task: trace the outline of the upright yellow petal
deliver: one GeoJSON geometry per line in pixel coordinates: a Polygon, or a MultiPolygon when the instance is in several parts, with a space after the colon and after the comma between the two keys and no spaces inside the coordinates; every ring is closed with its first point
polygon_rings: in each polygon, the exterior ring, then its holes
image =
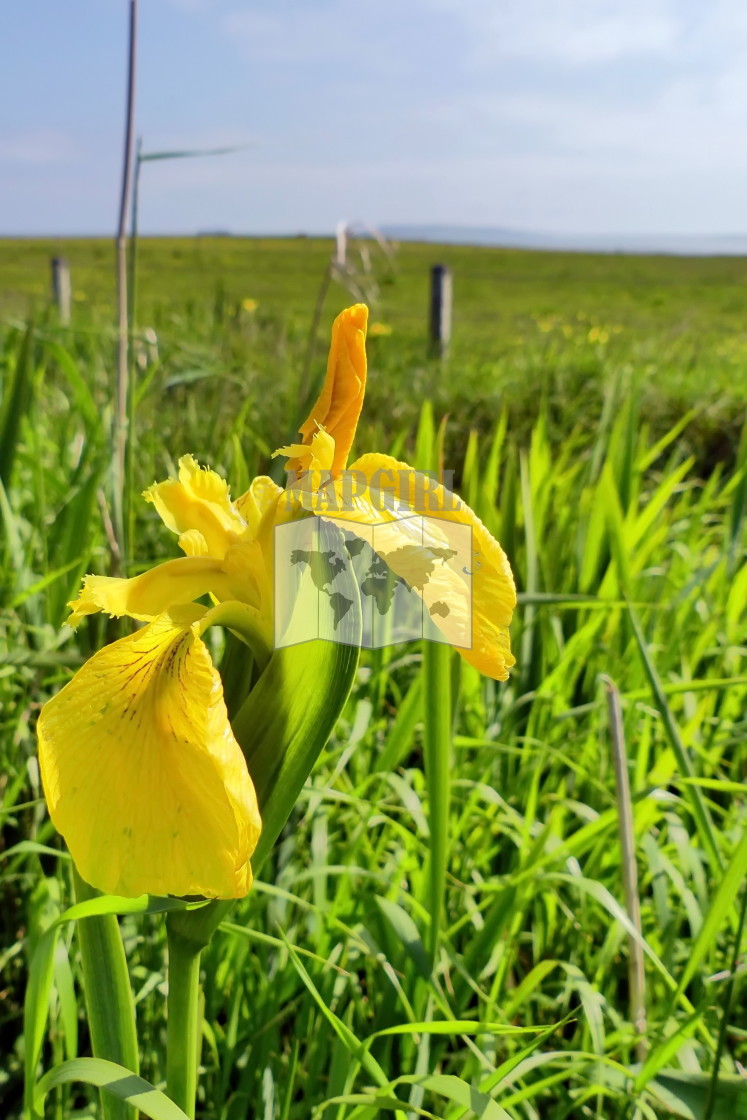
{"type": "Polygon", "coordinates": [[[309,443],[295,444],[288,445],[280,448],[273,453],[273,458],[280,455],[293,457],[293,462],[304,472],[318,472],[325,473],[329,478],[332,473],[336,457],[336,446],[334,438],[324,428],[319,427],[311,437],[309,443]]]}
{"type": "Polygon", "coordinates": [[[250,535],[255,538],[258,534],[261,522],[263,518],[276,504],[283,492],[282,488],[268,476],[258,476],[253,479],[249,488],[235,503],[237,510],[247,524],[250,535]]]}
{"type": "Polygon", "coordinates": [[[515,584],[508,560],[502,548],[467,504],[430,478],[387,455],[368,453],[350,465],[348,477],[335,484],[336,504],[332,505],[323,495],[316,496],[312,504],[304,503],[309,509],[346,523],[353,530],[357,523],[364,526],[379,525],[387,527],[376,539],[377,552],[384,543],[383,558],[392,571],[418,590],[426,602],[434,622],[448,635],[450,631],[439,613],[440,603],[461,613],[466,586],[470,591],[472,625],[471,648],[460,648],[459,652],[482,673],[499,680],[505,680],[515,659],[511,653],[508,629],[516,602],[515,584]],[[414,538],[410,516],[414,514],[427,516],[433,538],[427,545],[436,549],[447,541],[440,541],[439,522],[466,525],[471,529],[472,553],[468,570],[470,584],[460,582],[445,564],[435,565],[427,583],[417,586],[417,552],[423,548],[414,538]]]}
{"type": "Polygon", "coordinates": [[[207,543],[202,533],[198,530],[192,529],[180,534],[178,541],[180,547],[187,557],[205,557],[209,556],[209,551],[207,543]]]}
{"type": "Polygon", "coordinates": [[[181,536],[197,530],[205,540],[208,556],[222,559],[230,546],[245,532],[246,525],[230,497],[228,483],[212,470],[202,469],[192,456],[183,456],[179,462],[179,478],[153,485],[144,492],[145,499],[153,503],[168,528],[181,536]]]}
{"type": "MultiPolygon", "coordinates": [[[[334,455],[331,466],[332,476],[337,476],[345,467],[352,445],[365,394],[366,376],[365,340],[368,310],[364,304],[357,304],[343,311],[334,322],[325,382],[322,391],[309,416],[300,429],[303,445],[309,447],[321,427],[334,441],[334,455]]],[[[290,458],[286,468],[299,474],[309,466],[300,456],[290,458]]]]}
{"type": "Polygon", "coordinates": [[[229,725],[219,676],[198,633],[205,609],[195,606],[168,613],[137,632],[102,649],[87,662],[68,685],[42,708],[38,728],[41,773],[50,814],[84,879],[101,890],[131,898],[143,894],[231,898],[246,895],[252,879],[249,861],[262,828],[254,789],[243,755],[229,725]]]}

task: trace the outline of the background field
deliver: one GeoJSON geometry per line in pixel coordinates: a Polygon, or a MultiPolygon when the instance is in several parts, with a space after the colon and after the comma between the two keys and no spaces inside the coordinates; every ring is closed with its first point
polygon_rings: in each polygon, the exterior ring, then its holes
{"type": "MultiPolygon", "coordinates": [[[[373,315],[392,329],[392,337],[375,340],[372,358],[379,375],[371,380],[366,418],[411,423],[426,396],[440,415],[451,410],[451,429],[461,437],[469,427],[489,429],[501,405],[511,408],[512,430],[526,436],[541,396],[553,409],[554,430],[562,437],[579,420],[592,428],[599,416],[605,381],[614,376],[632,384],[649,419],[662,429],[693,404],[699,415],[687,438],[698,442],[701,454],[722,458],[739,427],[747,388],[743,374],[747,357],[747,263],[744,258],[697,258],[613,256],[405,244],[398,247],[394,269],[375,246],[369,245],[378,294],[373,315]],[[455,276],[453,359],[446,376],[424,367],[429,267],[438,261],[452,266],[455,276]]],[[[262,395],[263,376],[273,388],[283,425],[297,404],[300,360],[332,244],[319,238],[248,239],[242,238],[141,239],[138,250],[137,323],[157,330],[166,379],[200,373],[235,378],[245,404],[248,393],[262,395]],[[256,315],[241,311],[246,298],[258,301],[256,315]]],[[[109,240],[0,242],[0,314],[16,317],[45,313],[50,287],[50,257],[62,254],[71,264],[76,345],[112,330],[114,299],[114,247],[109,240]]],[[[351,294],[334,282],[324,306],[317,357],[321,363],[329,323],[351,294]]],[[[349,255],[359,277],[359,242],[349,255]]]]}
{"type": "MultiPolygon", "coordinates": [[[[377,1082],[356,1040],[366,1040],[385,1077],[377,1097],[408,1101],[413,1115],[542,1117],[713,1116],[742,1115],[745,1088],[737,1079],[747,1053],[742,883],[747,869],[745,674],[747,440],[742,434],[747,381],[747,262],[740,259],[633,258],[402,245],[392,263],[372,248],[373,301],[368,395],[355,451],[388,450],[421,467],[440,460],[511,557],[522,599],[512,634],[518,665],[506,686],[484,681],[454,656],[452,678],[453,755],[445,902],[436,967],[426,960],[433,910],[424,868],[434,820],[434,793],[423,776],[423,667],[417,644],[365,655],[348,708],[261,880],[209,949],[200,1116],[211,1120],[373,1117],[388,1106],[357,1100],[377,1082]],[[619,688],[629,757],[645,958],[647,1026],[641,1041],[630,1022],[628,932],[603,673],[619,688]],[[454,267],[455,337],[447,363],[427,358],[428,268],[438,260],[454,267]]],[[[0,1096],[3,1117],[21,1116],[24,982],[38,933],[71,898],[69,867],[40,798],[33,729],[40,704],[106,636],[99,619],[75,636],[59,628],[83,572],[107,570],[114,354],[113,250],[109,242],[0,242],[1,719],[0,1096]],[[73,323],[61,327],[47,300],[50,254],[62,252],[73,268],[73,323]]],[[[329,241],[201,238],[141,241],[136,310],[137,403],[131,478],[134,542],[131,572],[176,554],[175,544],[136,495],[190,451],[228,477],[237,496],[255,473],[282,474],[268,454],[293,435],[323,375],[328,324],[352,294],[336,281],[327,292],[316,341],[309,329],[332,246],[329,241]]],[[[165,959],[159,918],[125,919],[147,1078],[163,1076],[165,959]]],[[[79,966],[71,930],[59,955],[43,1055],[44,1067],[89,1047],[74,995],[79,966]]],[[[50,1102],[50,1116],[93,1115],[87,1094],[66,1089],[50,1102]]]]}

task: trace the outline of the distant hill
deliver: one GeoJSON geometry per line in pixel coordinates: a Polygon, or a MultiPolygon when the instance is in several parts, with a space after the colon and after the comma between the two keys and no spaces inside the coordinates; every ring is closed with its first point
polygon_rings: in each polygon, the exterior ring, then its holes
{"type": "Polygon", "coordinates": [[[747,234],[686,236],[674,234],[646,235],[594,234],[556,234],[492,227],[479,227],[440,225],[403,225],[382,226],[383,235],[392,240],[492,247],[609,253],[652,254],[699,256],[747,256],[747,234]]]}

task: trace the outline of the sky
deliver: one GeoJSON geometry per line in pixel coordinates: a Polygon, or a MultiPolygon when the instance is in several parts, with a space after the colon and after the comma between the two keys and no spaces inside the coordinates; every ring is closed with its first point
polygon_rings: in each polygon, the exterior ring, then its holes
{"type": "MultiPolygon", "coordinates": [[[[147,164],[141,172],[141,229],[147,233],[189,233],[210,230],[251,233],[331,232],[341,219],[377,226],[439,224],[578,234],[743,234],[747,232],[747,3],[731,0],[368,0],[140,0],[136,123],[144,151],[240,145],[235,154],[147,164]]],[[[0,235],[110,234],[116,225],[123,141],[128,0],[6,0],[0,11],[0,235]]]]}

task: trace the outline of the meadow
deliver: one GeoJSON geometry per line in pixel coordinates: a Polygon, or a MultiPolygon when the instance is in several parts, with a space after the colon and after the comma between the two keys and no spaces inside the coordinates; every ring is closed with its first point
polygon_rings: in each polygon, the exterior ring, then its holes
{"type": "MultiPolygon", "coordinates": [[[[310,330],[332,246],[327,240],[205,238],[140,241],[134,335],[135,407],[128,472],[130,575],[178,552],[140,493],[189,452],[230,479],[234,496],[258,473],[283,474],[270,452],[293,437],[322,381],[331,318],[363,292],[371,297],[368,392],[354,451],[387,451],[423,469],[440,464],[510,556],[520,595],[511,637],[518,664],[505,685],[485,680],[453,654],[446,688],[434,695],[417,643],[363,653],[348,705],[251,893],[234,908],[204,954],[204,1018],[197,1116],[203,1120],[367,1120],[376,1116],[545,1120],[677,1116],[700,1120],[747,1116],[746,874],[747,870],[747,588],[745,504],[747,500],[747,260],[591,256],[402,244],[391,261],[372,246],[371,267],[328,285],[316,332],[310,330]],[[427,357],[428,268],[438,260],[454,269],[454,337],[447,360],[427,357]],[[441,782],[423,768],[433,724],[441,728],[441,782]],[[614,749],[627,752],[628,797],[615,780],[614,749]],[[444,847],[441,883],[427,871],[434,842],[444,847]],[[620,842],[619,821],[632,819],[630,843],[620,842]]],[[[111,633],[97,618],[74,634],[61,625],[85,571],[109,571],[115,345],[113,247],[106,241],[1,241],[0,246],[0,1056],[0,1114],[22,1118],[24,1063],[36,1074],[89,1051],[74,921],[62,926],[49,1001],[26,983],[42,933],[73,901],[70,861],[48,818],[40,787],[33,726],[41,705],[111,633]],[[74,277],[71,324],[62,326],[49,302],[49,257],[65,255],[74,277]]],[[[121,918],[134,988],[143,1077],[163,1085],[165,940],[161,915],[121,918]]],[[[46,1113],[57,1120],[99,1116],[96,1090],[76,1082],[52,1089],[46,1113]]]]}

